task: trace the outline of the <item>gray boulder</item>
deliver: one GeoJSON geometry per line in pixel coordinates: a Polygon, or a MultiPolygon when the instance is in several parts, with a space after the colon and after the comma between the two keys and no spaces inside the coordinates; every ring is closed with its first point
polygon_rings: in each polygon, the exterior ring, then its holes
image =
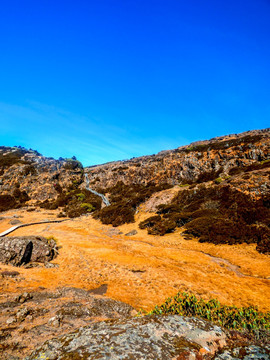
{"type": "Polygon", "coordinates": [[[138,318],[132,318],[121,320],[113,320],[96,323],[90,325],[79,329],[75,332],[48,341],[25,359],[30,360],[39,360],[43,359],[52,360],[77,359],[92,360],[97,359],[126,360],[130,359],[143,360],[153,359],[157,360],[182,359],[181,355],[185,354],[190,359],[194,359],[203,354],[214,354],[218,349],[223,347],[226,343],[226,335],[221,328],[214,326],[207,322],[193,318],[172,315],[170,316],[146,316],[138,318]]]}
{"type": "Polygon", "coordinates": [[[15,237],[0,237],[0,262],[6,264],[10,264],[15,266],[19,266],[23,264],[27,264],[30,262],[36,262],[45,263],[52,260],[57,254],[56,243],[50,239],[49,244],[46,238],[39,236],[19,236],[15,237]]]}

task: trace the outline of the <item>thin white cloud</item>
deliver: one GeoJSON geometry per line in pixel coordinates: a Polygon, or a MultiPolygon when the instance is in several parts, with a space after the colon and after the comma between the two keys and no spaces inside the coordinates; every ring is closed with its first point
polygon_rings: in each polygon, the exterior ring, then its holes
{"type": "Polygon", "coordinates": [[[130,132],[113,124],[108,124],[102,119],[91,118],[72,113],[63,109],[32,101],[23,106],[11,104],[0,103],[0,135],[1,143],[5,146],[5,140],[9,137],[15,146],[14,140],[21,141],[16,145],[21,145],[34,148],[48,156],[61,157],[68,157],[72,155],[76,156],[86,165],[96,164],[116,160],[127,159],[132,157],[150,154],[163,150],[179,146],[185,142],[184,138],[178,137],[178,143],[175,139],[155,138],[141,132],[141,134],[130,132]]]}

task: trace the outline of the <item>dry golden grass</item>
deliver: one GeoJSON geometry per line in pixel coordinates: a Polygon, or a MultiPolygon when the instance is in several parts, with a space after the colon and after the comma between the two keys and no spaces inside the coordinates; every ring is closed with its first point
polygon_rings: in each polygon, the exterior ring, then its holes
{"type": "MultiPolygon", "coordinates": [[[[150,310],[157,304],[161,304],[167,297],[175,294],[179,291],[190,291],[206,299],[215,298],[228,305],[257,305],[262,311],[270,311],[270,256],[259,254],[255,249],[255,245],[243,245],[231,246],[225,245],[201,244],[196,240],[184,240],[179,230],[174,233],[161,237],[147,235],[147,231],[138,229],[138,223],[152,214],[140,212],[137,216],[136,223],[118,227],[124,234],[110,235],[111,226],[104,225],[88,216],[83,217],[61,223],[35,225],[18,229],[9,236],[30,235],[55,236],[60,247],[60,255],[52,262],[59,264],[59,268],[47,268],[43,267],[30,269],[20,268],[14,269],[20,272],[20,277],[16,279],[0,278],[0,284],[3,292],[33,291],[41,287],[49,289],[65,286],[69,286],[92,289],[104,284],[108,284],[107,296],[128,303],[138,309],[150,310]],[[130,237],[123,235],[133,229],[137,229],[138,234],[130,237]]],[[[56,211],[27,212],[21,209],[7,212],[2,216],[11,216],[15,213],[23,217],[19,219],[24,223],[56,218],[56,211]]],[[[0,232],[10,227],[10,219],[0,220],[0,232]]],[[[13,267],[1,264],[0,271],[13,269],[13,267]]]]}

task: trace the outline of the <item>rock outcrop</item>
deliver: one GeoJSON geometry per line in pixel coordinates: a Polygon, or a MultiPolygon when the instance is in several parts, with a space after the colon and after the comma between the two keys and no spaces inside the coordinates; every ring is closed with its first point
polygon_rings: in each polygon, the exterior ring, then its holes
{"type": "MultiPolygon", "coordinates": [[[[131,316],[133,312],[137,313],[130,305],[102,296],[93,294],[95,289],[89,291],[76,288],[59,288],[53,291],[49,291],[43,288],[31,293],[27,292],[16,294],[1,294],[0,309],[0,359],[7,360],[16,360],[21,359],[28,355],[45,341],[54,337],[62,336],[67,333],[76,331],[79,328],[101,320],[112,319],[123,319],[131,316]]],[[[76,359],[76,357],[70,359],[76,359]]]]}
{"type": "Polygon", "coordinates": [[[70,186],[82,184],[83,178],[83,168],[80,162],[75,159],[62,159],[56,160],[52,158],[48,158],[43,156],[36,151],[26,149],[18,147],[8,147],[0,146],[0,189],[1,193],[0,200],[0,211],[6,210],[9,203],[11,208],[17,207],[31,199],[41,201],[55,199],[62,188],[67,188],[70,186]]]}
{"type": "Polygon", "coordinates": [[[90,360],[99,359],[141,359],[145,360],[149,359],[172,360],[203,358],[203,355],[214,355],[217,350],[226,345],[226,334],[222,329],[207,322],[194,318],[190,318],[175,315],[171,316],[147,316],[139,318],[101,322],[84,327],[73,333],[49,341],[42,346],[31,355],[27,360],[47,358],[49,360],[60,359],[86,359],[90,360]]]}
{"type": "Polygon", "coordinates": [[[227,176],[231,168],[244,167],[252,164],[270,159],[270,129],[264,130],[259,130],[215,138],[208,141],[201,141],[193,143],[187,146],[183,146],[173,150],[163,151],[155,155],[138,157],[129,160],[113,162],[85,168],[85,171],[89,174],[90,184],[92,188],[101,188],[105,189],[110,187],[121,181],[125,184],[146,184],[150,182],[159,183],[168,183],[173,185],[207,181],[207,179],[213,180],[219,176],[227,176]]]}
{"type": "Polygon", "coordinates": [[[54,240],[48,240],[41,236],[17,236],[13,237],[0,237],[0,262],[16,266],[19,266],[27,264],[31,262],[46,263],[52,260],[56,256],[57,252],[56,244],[54,240]]]}

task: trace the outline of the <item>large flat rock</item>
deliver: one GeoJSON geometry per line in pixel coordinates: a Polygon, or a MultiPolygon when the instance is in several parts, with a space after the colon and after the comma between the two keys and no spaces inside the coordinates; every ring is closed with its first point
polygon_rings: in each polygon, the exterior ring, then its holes
{"type": "Polygon", "coordinates": [[[132,318],[121,320],[115,320],[99,322],[79,329],[76,332],[53,339],[47,342],[33,353],[27,360],[37,360],[45,359],[49,360],[86,359],[90,360],[99,359],[107,359],[116,360],[133,359],[140,360],[154,359],[156,360],[181,359],[180,355],[187,354],[190,359],[205,355],[213,355],[218,349],[223,347],[226,343],[226,335],[222,329],[207,322],[193,318],[183,317],[175,315],[169,316],[148,316],[137,318],[132,318]]]}

